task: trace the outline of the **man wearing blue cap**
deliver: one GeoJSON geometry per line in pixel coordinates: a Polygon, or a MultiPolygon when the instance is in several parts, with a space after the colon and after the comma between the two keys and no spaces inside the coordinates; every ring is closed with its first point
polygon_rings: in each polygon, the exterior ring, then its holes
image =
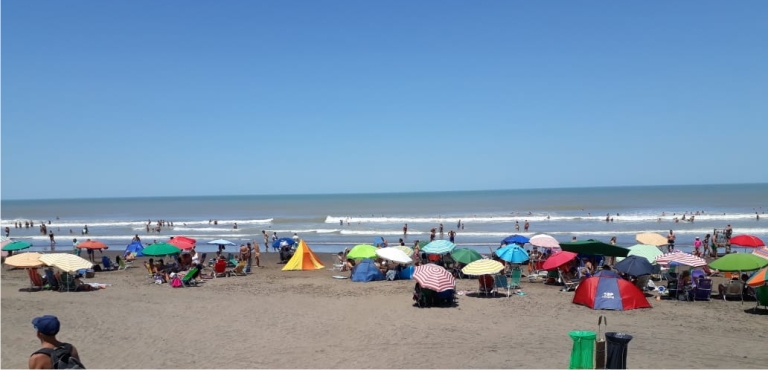
{"type": "Polygon", "coordinates": [[[47,369],[70,368],[84,368],[80,362],[78,353],[75,347],[70,344],[61,342],[55,338],[60,329],[60,322],[56,316],[48,315],[33,318],[32,322],[33,326],[37,332],[38,339],[40,339],[42,348],[32,354],[29,359],[28,364],[30,369],[47,369]]]}

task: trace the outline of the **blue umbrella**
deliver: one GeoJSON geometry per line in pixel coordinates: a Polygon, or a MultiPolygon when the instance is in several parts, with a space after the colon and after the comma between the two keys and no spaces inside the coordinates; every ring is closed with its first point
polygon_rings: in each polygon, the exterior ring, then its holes
{"type": "Polygon", "coordinates": [[[429,254],[444,254],[452,252],[455,247],[455,244],[449,241],[445,240],[436,240],[429,243],[422,248],[422,252],[429,254]]]}
{"type": "Polygon", "coordinates": [[[232,242],[227,240],[221,239],[216,239],[218,240],[213,240],[208,242],[207,244],[216,245],[234,245],[236,244],[232,242]]]}
{"type": "Polygon", "coordinates": [[[529,242],[529,238],[528,238],[524,236],[515,234],[507,237],[501,241],[504,244],[516,244],[523,245],[529,242]]]}
{"type": "Polygon", "coordinates": [[[529,260],[529,255],[524,249],[517,245],[511,244],[497,250],[495,253],[499,258],[510,263],[519,264],[529,260]]]}
{"type": "Polygon", "coordinates": [[[617,263],[614,267],[616,270],[627,274],[633,276],[639,276],[651,274],[653,270],[653,267],[649,261],[644,257],[636,256],[632,255],[617,263]]]}
{"type": "Polygon", "coordinates": [[[283,237],[285,238],[280,238],[274,241],[272,245],[275,249],[279,248],[282,246],[292,246],[296,243],[295,242],[292,238],[287,238],[283,237]]]}

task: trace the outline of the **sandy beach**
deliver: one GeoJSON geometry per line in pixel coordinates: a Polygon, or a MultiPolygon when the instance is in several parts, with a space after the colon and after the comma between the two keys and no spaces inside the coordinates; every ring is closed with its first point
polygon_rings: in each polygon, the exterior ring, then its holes
{"type": "MultiPolygon", "coordinates": [[[[768,335],[768,312],[751,313],[754,302],[712,300],[707,302],[650,301],[654,308],[621,312],[593,310],[570,303],[574,293],[559,292],[559,287],[523,281],[524,296],[485,298],[470,294],[459,296],[457,308],[414,308],[412,298],[413,281],[359,283],[331,278],[340,273],[330,270],[282,272],[274,254],[262,254],[263,267],[249,276],[207,280],[199,287],[178,289],[152,284],[139,259],[130,270],[98,273],[86,282],[113,284],[106,289],[93,292],[63,293],[45,291],[28,293],[29,279],[23,270],[2,269],[2,368],[26,368],[28,356],[39,347],[30,319],[43,314],[57,315],[63,323],[58,339],[76,344],[86,367],[93,368],[567,368],[572,342],[567,333],[572,330],[597,330],[597,317],[604,314],[608,320],[607,331],[627,332],[635,337],[629,344],[628,367],[637,368],[764,368],[768,362],[765,342],[768,335]]],[[[458,280],[458,291],[476,291],[477,280],[458,280]]],[[[332,265],[333,255],[319,254],[328,268],[332,265]]]]}

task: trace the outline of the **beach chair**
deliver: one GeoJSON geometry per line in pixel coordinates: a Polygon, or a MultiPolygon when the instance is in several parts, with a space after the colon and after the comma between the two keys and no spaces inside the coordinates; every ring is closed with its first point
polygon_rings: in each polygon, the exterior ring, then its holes
{"type": "Polygon", "coordinates": [[[452,289],[436,293],[435,298],[436,302],[442,305],[446,305],[450,306],[456,303],[456,300],[455,289],[452,289]]]}
{"type": "Polygon", "coordinates": [[[232,253],[228,253],[226,259],[228,262],[228,267],[233,267],[237,266],[238,262],[237,260],[232,253]]]}
{"type": "Polygon", "coordinates": [[[102,256],[102,260],[103,270],[107,271],[114,270],[115,268],[108,256],[102,256]]]}
{"type": "Polygon", "coordinates": [[[710,301],[711,297],[712,285],[712,280],[707,278],[700,278],[697,283],[696,287],[694,290],[694,294],[693,298],[695,302],[697,300],[702,301],[710,301]]]}
{"type": "Polygon", "coordinates": [[[484,294],[487,296],[494,292],[494,278],[490,275],[482,275],[478,277],[479,287],[478,289],[479,293],[484,294]]]}
{"type": "Polygon", "coordinates": [[[563,291],[567,292],[572,290],[576,291],[575,290],[578,286],[580,282],[579,278],[567,276],[562,273],[563,272],[558,270],[558,273],[561,280],[564,286],[563,291]]]}
{"type": "Polygon", "coordinates": [[[245,271],[246,263],[246,261],[242,261],[238,262],[235,268],[231,270],[230,271],[230,275],[239,276],[243,276],[247,275],[245,271]]]}
{"type": "Polygon", "coordinates": [[[667,285],[666,289],[667,291],[667,295],[669,299],[677,299],[678,293],[678,280],[676,279],[670,279],[672,280],[667,280],[667,285]]]}
{"type": "Polygon", "coordinates": [[[59,291],[61,292],[65,291],[68,292],[72,292],[76,291],[77,287],[75,280],[75,276],[66,272],[62,272],[59,276],[59,291]]]}
{"type": "Polygon", "coordinates": [[[45,272],[46,280],[50,290],[59,290],[59,283],[53,271],[53,269],[49,268],[44,270],[45,272]]]}
{"type": "Polygon", "coordinates": [[[124,259],[119,259],[118,262],[118,266],[117,270],[126,270],[128,266],[124,259]]]}
{"type": "Polygon", "coordinates": [[[744,283],[739,280],[730,280],[728,284],[722,297],[725,302],[728,297],[737,297],[741,300],[743,305],[743,299],[744,283]]]}
{"type": "Polygon", "coordinates": [[[227,261],[221,259],[217,261],[216,262],[213,267],[213,275],[215,278],[222,277],[228,277],[229,275],[228,271],[227,270],[227,261]]]}
{"type": "Polygon", "coordinates": [[[38,273],[36,268],[29,268],[28,270],[27,268],[28,275],[30,279],[30,286],[29,290],[30,292],[37,287],[39,291],[43,289],[45,284],[44,283],[41,275],[38,273]]]}
{"type": "Polygon", "coordinates": [[[417,282],[415,285],[413,299],[416,303],[419,308],[430,307],[435,303],[435,299],[437,294],[434,290],[421,288],[421,287],[417,282]]]}
{"type": "Polygon", "coordinates": [[[200,273],[200,268],[196,266],[191,269],[186,273],[182,279],[182,282],[184,287],[191,286],[197,286],[197,281],[195,280],[200,273]]]}
{"type": "Polygon", "coordinates": [[[768,309],[768,286],[764,285],[765,286],[758,287],[754,289],[755,291],[756,306],[753,308],[753,312],[757,312],[756,311],[760,305],[768,309]]]}
{"type": "Polygon", "coordinates": [[[662,280],[663,276],[662,277],[661,266],[658,264],[654,264],[653,267],[651,274],[651,279],[657,281],[662,280]]]}
{"type": "Polygon", "coordinates": [[[520,267],[518,266],[511,270],[510,281],[509,286],[514,289],[519,289],[521,288],[520,283],[522,276],[522,271],[520,267]]]}
{"type": "Polygon", "coordinates": [[[512,289],[506,276],[501,274],[494,276],[495,288],[494,295],[498,292],[498,288],[502,288],[506,290],[507,294],[507,298],[509,298],[511,293],[510,294],[511,289],[512,289]]]}

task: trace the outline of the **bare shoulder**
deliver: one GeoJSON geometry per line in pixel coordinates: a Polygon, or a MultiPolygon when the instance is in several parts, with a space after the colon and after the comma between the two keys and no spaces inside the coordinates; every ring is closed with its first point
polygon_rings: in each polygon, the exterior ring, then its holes
{"type": "Polygon", "coordinates": [[[50,356],[43,354],[37,353],[39,354],[34,354],[30,357],[28,361],[28,365],[29,369],[53,369],[50,356]]]}

